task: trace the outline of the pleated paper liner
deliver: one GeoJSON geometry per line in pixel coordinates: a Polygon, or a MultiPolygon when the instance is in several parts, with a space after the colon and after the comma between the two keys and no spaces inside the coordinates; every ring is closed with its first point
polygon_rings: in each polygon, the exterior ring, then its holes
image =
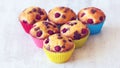
{"type": "Polygon", "coordinates": [[[75,48],[75,45],[73,48],[68,51],[64,52],[54,52],[50,51],[43,47],[43,49],[45,53],[49,60],[55,63],[63,63],[67,62],[70,58],[75,48]]]}

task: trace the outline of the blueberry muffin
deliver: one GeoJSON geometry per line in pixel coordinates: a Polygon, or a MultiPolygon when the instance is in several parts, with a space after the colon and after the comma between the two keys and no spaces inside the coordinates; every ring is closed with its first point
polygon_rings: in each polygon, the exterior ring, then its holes
{"type": "Polygon", "coordinates": [[[53,22],[57,24],[63,24],[71,20],[75,20],[76,19],[76,15],[75,12],[71,9],[67,7],[56,7],[52,9],[51,9],[48,14],[48,19],[53,22]]]}
{"type": "Polygon", "coordinates": [[[65,37],[67,36],[63,36],[58,33],[56,34],[50,35],[49,37],[44,40],[43,49],[48,58],[53,62],[58,63],[63,63],[69,60],[75,48],[75,46],[73,40],[70,38],[65,37]]]}
{"type": "Polygon", "coordinates": [[[103,11],[95,7],[87,7],[89,8],[85,8],[79,11],[78,15],[78,19],[81,21],[83,22],[81,23],[87,24],[88,28],[89,28],[90,32],[91,35],[96,34],[98,34],[101,30],[104,23],[106,17],[103,11]]]}
{"type": "Polygon", "coordinates": [[[40,22],[36,22],[33,26],[34,27],[30,30],[30,34],[34,37],[38,39],[44,39],[50,35],[54,34],[55,33],[59,32],[58,28],[57,27],[54,23],[47,21],[38,21],[40,22]]]}
{"type": "Polygon", "coordinates": [[[69,22],[61,26],[60,31],[61,35],[65,36],[69,38],[71,38],[75,41],[74,42],[78,41],[77,42],[76,44],[75,42],[76,48],[78,47],[81,47],[86,41],[89,35],[89,30],[86,25],[82,23],[83,22],[76,20],[72,20],[74,21],[69,21],[69,22]],[[83,40],[84,40],[84,41],[83,42],[83,40]]]}
{"type": "Polygon", "coordinates": [[[45,10],[41,8],[33,6],[33,7],[26,8],[19,16],[19,20],[21,23],[24,29],[28,34],[29,32],[29,31],[32,27],[32,25],[38,21],[47,20],[47,14],[45,10]]]}

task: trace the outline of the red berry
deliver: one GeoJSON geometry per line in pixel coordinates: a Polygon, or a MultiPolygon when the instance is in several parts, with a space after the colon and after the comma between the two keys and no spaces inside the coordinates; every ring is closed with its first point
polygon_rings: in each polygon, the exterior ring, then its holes
{"type": "Polygon", "coordinates": [[[40,37],[42,35],[42,31],[38,31],[36,35],[38,37],[40,37]]]}
{"type": "Polygon", "coordinates": [[[89,19],[88,18],[87,23],[92,24],[94,23],[93,20],[94,19],[89,19]]]}
{"type": "Polygon", "coordinates": [[[84,13],[82,13],[81,16],[82,17],[86,14],[84,13]]]}
{"type": "Polygon", "coordinates": [[[45,41],[45,44],[49,43],[49,39],[48,37],[45,41]]]}
{"type": "Polygon", "coordinates": [[[60,17],[60,13],[55,13],[55,18],[56,18],[60,17]]]}
{"type": "Polygon", "coordinates": [[[81,36],[77,31],[75,32],[74,33],[74,39],[77,40],[81,38],[81,36]]]}
{"type": "Polygon", "coordinates": [[[36,19],[39,20],[41,19],[40,15],[36,15],[36,19]]]}
{"type": "Polygon", "coordinates": [[[48,33],[51,35],[55,33],[51,30],[48,30],[48,33]]]}
{"type": "Polygon", "coordinates": [[[64,33],[66,33],[68,29],[66,28],[65,28],[61,31],[64,33]]]}
{"type": "Polygon", "coordinates": [[[93,14],[97,11],[94,9],[92,9],[91,12],[93,14]]]}
{"type": "Polygon", "coordinates": [[[87,33],[87,29],[83,28],[85,29],[82,29],[82,34],[86,34],[87,33]]]}
{"type": "Polygon", "coordinates": [[[61,50],[61,47],[57,45],[56,47],[55,45],[55,51],[58,52],[61,50]]]}
{"type": "Polygon", "coordinates": [[[103,21],[103,17],[102,16],[98,19],[101,21],[103,21]]]}

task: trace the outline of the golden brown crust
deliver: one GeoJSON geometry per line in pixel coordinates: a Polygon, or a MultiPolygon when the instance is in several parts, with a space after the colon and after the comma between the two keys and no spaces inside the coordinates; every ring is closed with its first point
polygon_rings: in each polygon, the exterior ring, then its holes
{"type": "Polygon", "coordinates": [[[77,20],[72,20],[74,21],[69,21],[69,22],[61,26],[60,30],[61,34],[62,35],[72,38],[74,40],[78,40],[86,36],[87,34],[88,36],[89,30],[86,25],[81,22],[77,20]]]}
{"type": "Polygon", "coordinates": [[[40,22],[36,22],[33,26],[34,27],[30,30],[30,34],[34,37],[40,39],[44,39],[50,35],[51,35],[58,32],[58,28],[57,27],[54,23],[46,21],[38,21],[40,22]]]}
{"type": "Polygon", "coordinates": [[[76,19],[76,15],[74,11],[71,9],[67,7],[56,7],[52,9],[51,9],[48,14],[48,18],[51,22],[52,21],[57,24],[63,24],[67,22],[67,21],[74,20],[76,19]]]}
{"type": "Polygon", "coordinates": [[[19,19],[20,21],[24,21],[23,20],[27,22],[29,24],[33,24],[38,21],[46,20],[47,18],[47,14],[45,10],[41,8],[33,6],[28,8],[27,8],[20,14],[19,19]]]}
{"type": "Polygon", "coordinates": [[[89,8],[85,8],[79,11],[78,15],[78,19],[84,23],[91,24],[97,24],[103,22],[105,19],[105,15],[103,11],[97,8],[93,7],[87,7],[89,8]]]}
{"type": "Polygon", "coordinates": [[[71,38],[68,38],[64,36],[62,36],[59,34],[54,34],[48,37],[48,38],[44,40],[44,47],[48,50],[52,51],[53,52],[64,52],[69,50],[73,48],[74,44],[71,38]]]}

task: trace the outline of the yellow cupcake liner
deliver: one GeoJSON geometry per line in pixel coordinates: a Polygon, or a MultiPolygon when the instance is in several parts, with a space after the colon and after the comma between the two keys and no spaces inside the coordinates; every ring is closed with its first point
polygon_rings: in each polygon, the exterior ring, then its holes
{"type": "Polygon", "coordinates": [[[83,46],[86,42],[90,34],[90,31],[88,35],[84,37],[79,40],[74,40],[75,46],[75,48],[79,48],[83,46]]]}
{"type": "Polygon", "coordinates": [[[64,52],[52,52],[43,47],[43,49],[45,53],[49,60],[55,63],[63,63],[69,60],[75,48],[75,45],[71,50],[64,52]]]}

